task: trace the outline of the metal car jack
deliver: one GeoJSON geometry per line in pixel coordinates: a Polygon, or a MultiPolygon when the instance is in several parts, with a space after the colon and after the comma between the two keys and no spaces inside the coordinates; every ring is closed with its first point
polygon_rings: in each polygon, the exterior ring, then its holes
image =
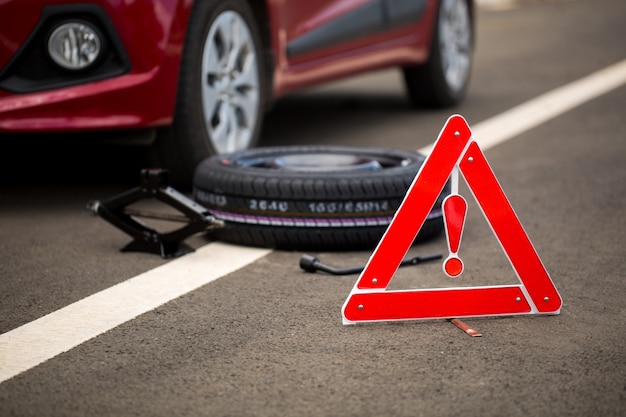
{"type": "Polygon", "coordinates": [[[140,186],[132,189],[103,202],[97,200],[91,201],[87,204],[87,209],[94,215],[98,215],[132,237],[133,241],[120,250],[125,251],[138,251],[158,254],[165,258],[174,258],[195,251],[181,241],[194,234],[211,229],[223,227],[224,223],[210,214],[207,209],[179,192],[168,185],[168,171],[161,169],[142,169],[141,174],[140,186]],[[153,213],[134,209],[128,206],[144,199],[155,199],[176,209],[182,214],[153,213]],[[139,221],[140,217],[177,222],[186,222],[187,225],[169,232],[161,233],[139,221]]]}

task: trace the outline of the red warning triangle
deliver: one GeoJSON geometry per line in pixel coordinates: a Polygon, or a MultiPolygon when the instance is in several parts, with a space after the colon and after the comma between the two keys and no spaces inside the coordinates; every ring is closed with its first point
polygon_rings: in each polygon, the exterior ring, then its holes
{"type": "MultiPolygon", "coordinates": [[[[455,115],[450,117],[441,132],[430,154],[417,174],[388,228],[358,279],[342,308],[343,324],[352,324],[362,322],[494,316],[526,314],[559,314],[562,303],[560,296],[502,189],[478,144],[473,140],[471,131],[463,116],[455,115]],[[465,180],[510,262],[520,281],[519,285],[509,285],[386,291],[387,287],[408,251],[449,178],[452,178],[452,201],[448,216],[463,216],[456,223],[464,221],[465,200],[457,194],[458,170],[462,173],[465,180]]],[[[444,271],[451,276],[461,275],[463,268],[462,262],[455,256],[456,249],[451,247],[451,255],[444,264],[444,271]]]]}

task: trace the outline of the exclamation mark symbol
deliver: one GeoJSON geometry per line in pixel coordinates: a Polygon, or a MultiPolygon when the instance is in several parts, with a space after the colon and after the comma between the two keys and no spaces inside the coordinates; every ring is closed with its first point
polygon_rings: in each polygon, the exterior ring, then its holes
{"type": "Polygon", "coordinates": [[[444,224],[448,243],[449,255],[444,262],[443,267],[444,272],[450,277],[458,277],[462,273],[464,268],[462,260],[458,256],[458,252],[461,240],[463,228],[467,211],[467,204],[465,199],[459,194],[450,194],[443,202],[443,210],[444,224]]]}

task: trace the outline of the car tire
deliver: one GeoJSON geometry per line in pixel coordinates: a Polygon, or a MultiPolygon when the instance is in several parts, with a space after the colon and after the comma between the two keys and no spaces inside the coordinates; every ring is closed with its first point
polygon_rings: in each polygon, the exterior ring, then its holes
{"type": "MultiPolygon", "coordinates": [[[[381,238],[425,159],[422,154],[393,149],[334,146],[294,146],[290,147],[268,147],[210,157],[199,164],[195,172],[193,193],[194,199],[225,224],[224,228],[211,231],[211,237],[221,241],[251,246],[293,250],[353,250],[374,248],[381,238]]],[[[421,242],[431,239],[443,231],[441,201],[451,191],[447,183],[414,242],[421,242]]]]}
{"type": "Polygon", "coordinates": [[[187,189],[191,189],[194,170],[199,162],[211,155],[252,148],[256,145],[261,129],[267,93],[264,57],[259,29],[253,13],[246,0],[224,0],[220,1],[195,1],[191,12],[181,60],[178,90],[173,125],[160,131],[153,149],[161,166],[169,170],[172,185],[187,189]]]}
{"type": "Polygon", "coordinates": [[[417,107],[446,107],[455,105],[464,99],[469,83],[473,57],[474,33],[474,25],[472,13],[468,0],[440,0],[431,41],[430,56],[426,64],[403,68],[403,72],[406,89],[411,103],[417,107]]]}

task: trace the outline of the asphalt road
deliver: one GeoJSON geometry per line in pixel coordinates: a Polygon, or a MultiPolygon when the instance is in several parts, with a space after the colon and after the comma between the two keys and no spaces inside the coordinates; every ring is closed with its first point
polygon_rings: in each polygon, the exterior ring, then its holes
{"type": "MultiPolygon", "coordinates": [[[[626,149],[626,87],[622,85],[485,151],[488,160],[564,301],[560,315],[464,319],[484,336],[471,338],[446,320],[341,325],[341,307],[357,277],[305,273],[297,267],[301,252],[273,251],[238,270],[150,310],[0,383],[0,416],[614,416],[626,415],[625,257],[626,149]]],[[[340,144],[418,149],[433,142],[449,115],[458,112],[474,127],[520,104],[626,59],[626,2],[619,0],[527,0],[508,8],[479,9],[476,64],[467,101],[459,108],[417,112],[409,108],[397,72],[383,71],[305,92],[279,102],[266,120],[262,144],[340,144]]],[[[47,348],[48,334],[8,355],[4,336],[46,315],[163,265],[171,267],[173,281],[186,275],[177,262],[144,253],[120,253],[129,237],[84,210],[88,200],[108,198],[138,184],[139,170],[147,164],[140,149],[59,137],[7,138],[0,154],[0,369],[47,348]]],[[[461,248],[470,285],[493,285],[517,279],[475,203],[471,200],[461,248]]],[[[418,285],[437,278],[441,265],[424,265],[400,270],[394,285],[418,285]]],[[[315,252],[325,262],[341,267],[364,264],[371,252],[315,252]]],[[[416,254],[447,252],[444,236],[410,251],[416,254]]],[[[83,319],[62,324],[68,333],[99,320],[86,314],[83,319]]],[[[187,241],[200,252],[209,240],[200,234],[187,241]]],[[[236,247],[221,257],[239,256],[236,247]]],[[[210,258],[199,268],[214,269],[210,258]]],[[[462,183],[460,193],[472,198],[462,183]]]]}

